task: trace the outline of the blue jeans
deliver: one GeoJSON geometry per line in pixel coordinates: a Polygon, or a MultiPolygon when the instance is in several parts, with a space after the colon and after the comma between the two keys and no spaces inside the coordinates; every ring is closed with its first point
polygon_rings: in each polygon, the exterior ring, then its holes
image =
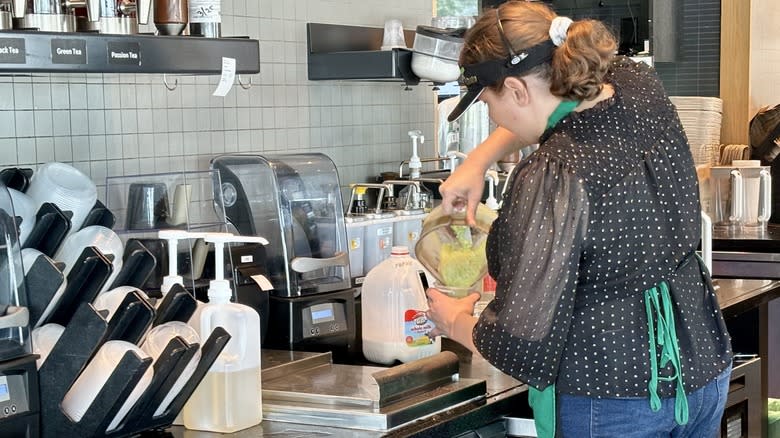
{"type": "Polygon", "coordinates": [[[688,395],[689,419],[687,425],[679,425],[675,422],[674,407],[674,397],[663,398],[661,409],[655,413],[651,410],[648,398],[600,399],[562,394],[558,394],[559,413],[558,426],[564,437],[589,438],[607,438],[611,437],[628,438],[684,437],[699,438],[716,437],[727,398],[731,366],[712,382],[688,395]]]}

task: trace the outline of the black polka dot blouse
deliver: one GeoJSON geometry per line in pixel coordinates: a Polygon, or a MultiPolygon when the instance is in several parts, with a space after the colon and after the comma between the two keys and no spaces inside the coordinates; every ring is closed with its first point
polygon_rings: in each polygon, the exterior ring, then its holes
{"type": "MultiPolygon", "coordinates": [[[[597,397],[646,397],[650,371],[648,328],[643,291],[666,281],[671,292],[686,393],[704,386],[728,366],[731,360],[730,340],[706,269],[695,254],[700,238],[700,208],[696,175],[688,143],[675,110],[652,68],[618,57],[606,78],[615,88],[614,96],[590,109],[570,114],[540,137],[540,148],[516,169],[504,198],[502,211],[492,227],[488,243],[489,272],[497,281],[496,297],[483,312],[472,334],[479,352],[498,369],[541,390],[554,382],[559,393],[597,397]]],[[[658,394],[663,397],[674,396],[674,384],[659,382],[658,394]]],[[[660,369],[660,376],[674,375],[671,366],[660,369]]]]}

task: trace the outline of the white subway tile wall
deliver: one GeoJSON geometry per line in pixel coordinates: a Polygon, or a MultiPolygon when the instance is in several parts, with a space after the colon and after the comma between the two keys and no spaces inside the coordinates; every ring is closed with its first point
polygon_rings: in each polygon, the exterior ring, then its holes
{"type": "Polygon", "coordinates": [[[773,27],[768,28],[765,26],[776,26],[780,19],[780,2],[773,0],[754,0],[751,4],[751,21],[750,34],[751,38],[750,75],[750,117],[754,116],[762,107],[780,104],[780,84],[777,79],[780,74],[780,35],[776,30],[772,32],[773,27]]]}
{"type": "MultiPolygon", "coordinates": [[[[205,169],[214,155],[227,152],[272,153],[322,152],[337,164],[342,185],[371,179],[382,171],[393,170],[412,153],[407,131],[420,128],[428,139],[434,139],[434,96],[429,83],[407,89],[400,83],[307,80],[306,22],[314,22],[381,27],[386,19],[400,18],[408,30],[431,22],[431,1],[412,0],[306,0],[284,1],[258,0],[222,0],[223,36],[247,36],[260,41],[260,73],[239,78],[251,87],[245,90],[237,82],[225,98],[211,96],[220,77],[125,74],[37,74],[0,77],[0,168],[17,166],[37,168],[40,164],[54,160],[69,163],[88,174],[99,187],[100,200],[104,200],[105,177],[112,176],[205,169]],[[169,92],[163,80],[177,87],[169,92]]],[[[143,32],[152,32],[152,27],[142,27],[143,32]]]]}

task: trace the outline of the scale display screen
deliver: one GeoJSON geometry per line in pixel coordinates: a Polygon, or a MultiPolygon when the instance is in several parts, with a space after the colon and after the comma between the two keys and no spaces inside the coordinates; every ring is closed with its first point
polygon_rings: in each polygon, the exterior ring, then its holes
{"type": "Polygon", "coordinates": [[[332,303],[324,303],[311,306],[310,308],[312,324],[319,324],[325,322],[330,322],[335,320],[335,314],[334,309],[332,303]]]}
{"type": "Polygon", "coordinates": [[[10,393],[8,384],[6,376],[0,376],[0,402],[4,402],[10,400],[10,393]]]}

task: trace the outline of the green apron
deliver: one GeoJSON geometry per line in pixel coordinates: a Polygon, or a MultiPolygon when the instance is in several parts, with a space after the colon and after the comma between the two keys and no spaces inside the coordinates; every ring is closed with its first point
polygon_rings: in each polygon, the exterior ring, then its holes
{"type": "MultiPolygon", "coordinates": [[[[541,390],[529,386],[528,395],[528,402],[533,411],[537,435],[540,438],[551,438],[555,437],[557,413],[555,384],[552,384],[541,390]]],[[[555,109],[548,119],[546,128],[549,129],[553,127],[561,120],[576,108],[579,103],[578,101],[562,101],[555,109]]]]}

